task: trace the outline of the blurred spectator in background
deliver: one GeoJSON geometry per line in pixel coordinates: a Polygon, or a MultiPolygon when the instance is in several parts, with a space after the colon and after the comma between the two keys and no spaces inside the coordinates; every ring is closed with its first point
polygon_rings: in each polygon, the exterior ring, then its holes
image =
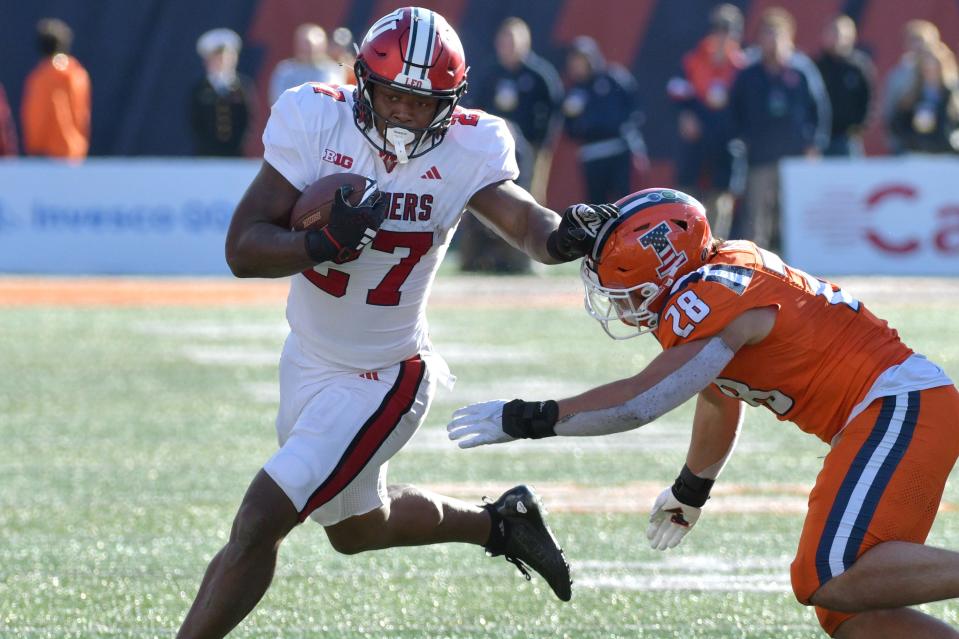
{"type": "Polygon", "coordinates": [[[199,156],[240,156],[251,119],[254,92],[250,80],[237,73],[238,58],[242,42],[238,34],[230,29],[220,28],[204,32],[197,41],[197,51],[203,61],[206,74],[195,86],[191,95],[190,108],[191,127],[195,154],[199,156]]]}
{"type": "MultiPolygon", "coordinates": [[[[511,17],[502,22],[495,39],[496,65],[467,95],[470,104],[505,119],[516,142],[516,156],[520,173],[515,182],[530,191],[538,201],[544,202],[553,146],[561,121],[562,85],[555,68],[531,51],[531,35],[528,25],[519,18],[511,17]]],[[[525,272],[530,270],[531,260],[525,253],[512,247],[470,215],[462,219],[459,249],[461,268],[467,271],[494,271],[525,272]]]]}
{"type": "Polygon", "coordinates": [[[342,66],[329,55],[326,31],[317,24],[306,23],[299,26],[294,33],[294,57],[280,61],[272,73],[270,84],[270,101],[271,105],[286,90],[308,82],[319,82],[337,85],[343,84],[346,78],[342,66]]]}
{"type": "Polygon", "coordinates": [[[854,48],[857,32],[855,23],[849,16],[840,15],[829,22],[824,28],[822,36],[823,49],[816,62],[830,100],[832,117],[830,140],[824,155],[835,156],[860,157],[864,155],[862,136],[869,110],[875,76],[875,70],[868,56],[854,48]]]}
{"type": "Polygon", "coordinates": [[[16,130],[12,113],[2,84],[0,84],[0,156],[15,156],[18,154],[16,130]]]}
{"type": "Polygon", "coordinates": [[[940,42],[940,34],[938,28],[931,22],[917,19],[907,22],[903,28],[903,41],[904,51],[899,63],[889,71],[886,79],[882,101],[882,122],[887,135],[887,144],[891,152],[897,154],[906,151],[893,132],[892,121],[903,97],[913,89],[917,62],[923,51],[928,51],[940,42]]]}
{"type": "Polygon", "coordinates": [[[88,73],[76,58],[69,55],[73,37],[71,28],[60,19],[42,19],[37,26],[38,46],[42,59],[27,77],[24,89],[21,114],[24,150],[27,155],[67,158],[76,160],[85,158],[89,152],[91,108],[91,85],[88,73]]]}
{"type": "Polygon", "coordinates": [[[672,78],[667,85],[667,93],[679,105],[678,124],[679,141],[676,163],[677,182],[681,190],[693,194],[705,205],[711,228],[717,237],[727,237],[731,226],[734,201],[730,188],[734,157],[730,147],[732,132],[729,110],[729,93],[736,75],[746,62],[740,44],[743,26],[743,15],[736,6],[726,3],[716,7],[710,15],[710,33],[682,58],[683,76],[672,78]]]}
{"type": "Polygon", "coordinates": [[[732,236],[750,240],[774,250],[779,250],[779,160],[785,157],[806,155],[811,157],[818,156],[828,144],[831,119],[829,101],[820,75],[814,63],[794,47],[795,21],[791,14],[778,6],[764,11],[761,17],[758,34],[759,59],[750,64],[739,73],[732,87],[730,105],[734,131],[744,146],[748,162],[744,208],[734,221],[732,236]]]}
{"type": "Polygon", "coordinates": [[[331,58],[340,64],[344,77],[343,84],[356,85],[356,78],[354,70],[355,58],[355,45],[352,32],[347,27],[338,27],[333,32],[328,47],[328,51],[331,58]]]}
{"type": "Polygon", "coordinates": [[[545,201],[545,185],[549,170],[552,146],[561,123],[561,105],[563,89],[558,73],[552,65],[531,50],[531,34],[528,26],[521,18],[509,17],[501,24],[495,39],[496,64],[488,75],[471,88],[470,103],[486,111],[504,118],[510,124],[517,146],[517,157],[520,168],[520,175],[516,182],[528,190],[540,201],[545,201]]]}
{"type": "Polygon", "coordinates": [[[596,42],[588,36],[579,36],[573,40],[566,62],[566,77],[570,85],[563,103],[566,134],[580,145],[579,158],[586,182],[588,201],[596,203],[612,202],[635,189],[630,189],[630,174],[633,166],[643,173],[649,168],[645,144],[640,128],[644,120],[635,79],[627,69],[617,65],[608,65],[596,42]]]}
{"type": "Polygon", "coordinates": [[[902,95],[894,110],[891,121],[892,132],[905,152],[944,153],[954,153],[959,151],[959,75],[954,54],[943,42],[938,42],[918,54],[913,69],[913,77],[908,91],[902,95]]]}

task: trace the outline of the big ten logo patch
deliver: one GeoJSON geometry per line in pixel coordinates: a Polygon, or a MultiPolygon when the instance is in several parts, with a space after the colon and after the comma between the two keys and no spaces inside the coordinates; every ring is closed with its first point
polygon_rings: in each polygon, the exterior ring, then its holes
{"type": "Polygon", "coordinates": [[[347,169],[351,168],[354,162],[353,158],[330,149],[326,149],[323,154],[323,160],[347,169]]]}

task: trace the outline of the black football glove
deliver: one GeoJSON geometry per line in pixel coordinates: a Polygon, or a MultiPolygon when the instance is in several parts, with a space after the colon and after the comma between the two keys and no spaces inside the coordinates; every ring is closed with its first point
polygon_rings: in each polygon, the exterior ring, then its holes
{"type": "Polygon", "coordinates": [[[547,240],[547,249],[552,258],[565,262],[571,261],[584,256],[591,250],[601,227],[610,219],[618,215],[620,209],[614,204],[574,204],[565,210],[558,228],[547,240]]]}
{"type": "Polygon", "coordinates": [[[519,399],[510,401],[496,400],[468,405],[455,411],[447,427],[449,438],[458,442],[460,449],[507,442],[522,438],[537,439],[556,435],[554,428],[558,418],[558,402],[551,400],[540,402],[529,402],[519,399]]]}
{"type": "Polygon", "coordinates": [[[514,438],[524,438],[537,439],[556,435],[554,430],[559,414],[557,401],[551,400],[536,402],[529,402],[519,399],[515,399],[503,405],[502,418],[502,431],[514,438]]]}
{"type": "Polygon", "coordinates": [[[329,223],[324,228],[308,230],[306,236],[306,247],[309,257],[318,263],[329,261],[340,264],[356,259],[362,250],[372,241],[386,214],[387,200],[378,190],[374,191],[355,207],[346,200],[353,190],[352,186],[344,185],[335,192],[329,223]]]}

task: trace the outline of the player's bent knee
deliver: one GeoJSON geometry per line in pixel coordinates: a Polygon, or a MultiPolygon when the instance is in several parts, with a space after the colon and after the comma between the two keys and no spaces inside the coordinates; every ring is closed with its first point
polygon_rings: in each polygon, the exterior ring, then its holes
{"type": "Polygon", "coordinates": [[[834,610],[841,610],[850,611],[847,593],[847,574],[841,574],[822,583],[815,559],[800,552],[791,565],[791,583],[795,597],[801,604],[818,606],[834,610]]]}
{"type": "Polygon", "coordinates": [[[374,547],[365,540],[356,538],[352,539],[348,537],[336,537],[330,536],[330,542],[334,550],[341,554],[348,555],[353,555],[374,549],[374,547]]]}
{"type": "Polygon", "coordinates": [[[325,527],[325,531],[332,546],[339,553],[349,555],[357,554],[365,551],[381,549],[389,546],[388,539],[387,515],[383,509],[377,509],[368,513],[351,517],[338,523],[325,527]]]}
{"type": "Polygon", "coordinates": [[[329,540],[334,550],[341,554],[348,555],[355,555],[366,551],[379,549],[383,547],[378,541],[377,537],[363,530],[358,530],[354,529],[353,531],[340,531],[332,532],[327,530],[329,540]]]}
{"type": "Polygon", "coordinates": [[[243,503],[240,508],[235,518],[231,543],[240,549],[253,549],[268,546],[275,546],[288,532],[289,528],[271,516],[269,511],[256,504],[243,503]]]}
{"type": "Polygon", "coordinates": [[[858,603],[859,594],[847,586],[848,580],[843,580],[842,575],[828,581],[821,586],[810,596],[809,601],[814,605],[836,611],[851,612],[858,612],[863,609],[858,603]]]}

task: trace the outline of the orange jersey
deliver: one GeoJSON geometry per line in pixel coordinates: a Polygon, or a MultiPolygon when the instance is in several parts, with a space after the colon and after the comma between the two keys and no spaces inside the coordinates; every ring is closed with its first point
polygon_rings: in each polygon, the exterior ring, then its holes
{"type": "Polygon", "coordinates": [[[683,343],[714,336],[738,316],[751,308],[778,307],[778,315],[774,328],[760,344],[743,346],[713,383],[726,395],[769,408],[781,420],[789,420],[828,443],[843,428],[854,406],[861,401],[880,374],[913,354],[900,340],[897,332],[834,284],[813,277],[784,263],[778,256],[747,241],[726,242],[704,266],[680,279],[673,287],[659,317],[659,325],[654,333],[664,350],[683,343]]]}
{"type": "Polygon", "coordinates": [[[726,97],[737,73],[745,66],[745,57],[738,44],[728,40],[721,55],[717,56],[719,40],[716,36],[711,35],[706,37],[691,51],[682,58],[682,65],[687,79],[691,85],[695,96],[702,102],[712,108],[723,108],[726,104],[726,97]],[[716,97],[716,91],[721,91],[721,99],[716,97]]]}
{"type": "Polygon", "coordinates": [[[29,75],[26,81],[22,105],[23,144],[25,152],[30,155],[79,159],[86,158],[89,149],[91,92],[89,74],[75,58],[61,53],[40,62],[29,75]]]}

